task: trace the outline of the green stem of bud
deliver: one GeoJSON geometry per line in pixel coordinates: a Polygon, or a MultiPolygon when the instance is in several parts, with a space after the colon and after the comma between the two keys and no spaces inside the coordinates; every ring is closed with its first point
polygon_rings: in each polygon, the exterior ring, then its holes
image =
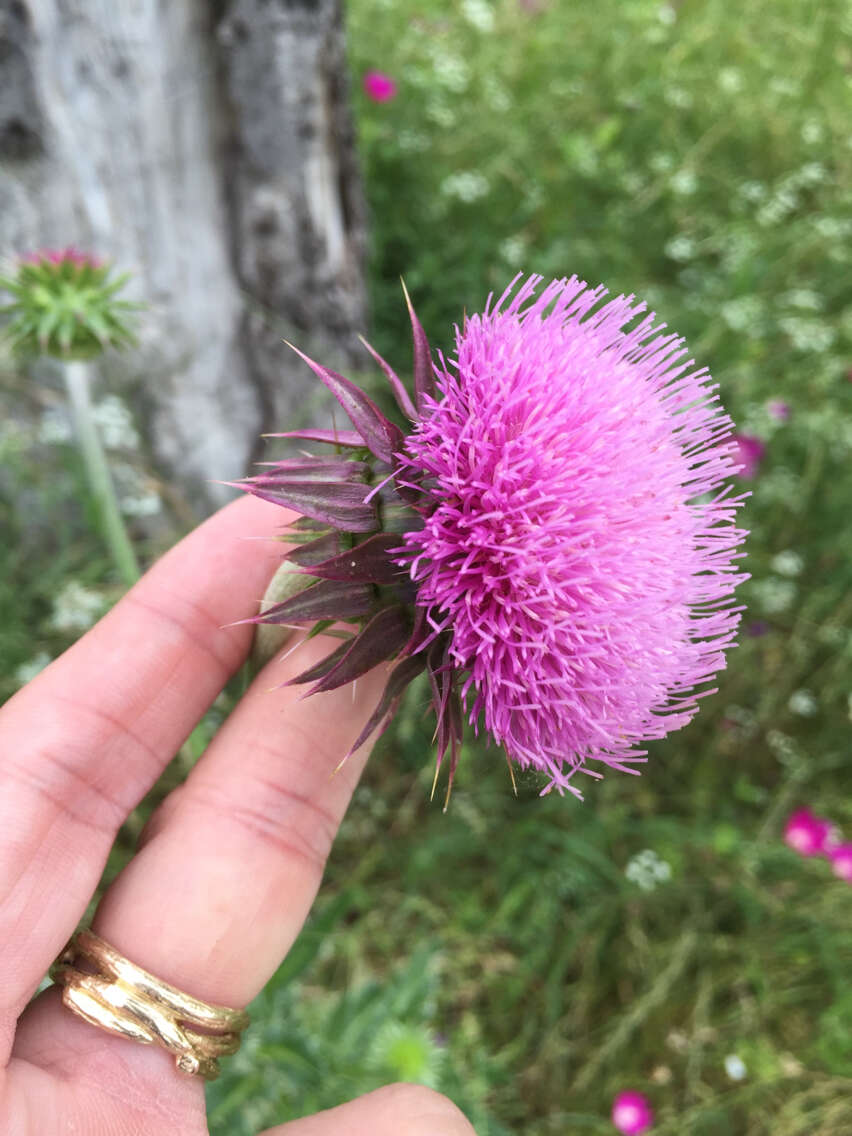
{"type": "Polygon", "coordinates": [[[102,530],[118,574],[128,587],[136,583],[140,575],[139,565],[122,517],[106,457],[98,435],[92,412],[89,390],[90,368],[88,362],[68,361],[62,364],[62,368],[89,487],[96,505],[102,530]]]}
{"type": "MultiPolygon", "coordinates": [[[[300,572],[295,565],[285,561],[279,567],[270,581],[260,606],[261,613],[271,607],[286,600],[316,582],[316,578],[300,572]]],[[[284,647],[287,641],[293,634],[293,628],[279,625],[257,624],[250,661],[252,670],[255,674],[284,647]]]]}

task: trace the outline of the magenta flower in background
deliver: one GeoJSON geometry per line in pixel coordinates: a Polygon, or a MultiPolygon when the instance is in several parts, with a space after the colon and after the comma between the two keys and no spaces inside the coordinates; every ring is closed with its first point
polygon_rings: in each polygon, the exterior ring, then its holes
{"type": "Polygon", "coordinates": [[[814,814],[808,809],[802,809],[793,813],[788,820],[784,832],[784,839],[787,845],[805,857],[817,856],[825,853],[832,830],[831,822],[814,814]]]}
{"type": "Polygon", "coordinates": [[[782,400],[770,400],[767,404],[767,411],[770,417],[777,421],[787,421],[790,417],[791,412],[789,404],[782,400]]]}
{"type": "Polygon", "coordinates": [[[832,863],[833,871],[837,877],[852,884],[852,843],[842,843],[829,848],[827,854],[832,863]]]}
{"type": "Polygon", "coordinates": [[[739,467],[738,476],[743,479],[750,480],[754,478],[757,473],[766,449],[765,443],[759,438],[743,434],[734,434],[734,440],[736,447],[736,463],[739,467]]]}
{"type": "Polygon", "coordinates": [[[370,70],[363,77],[363,88],[366,94],[372,101],[380,103],[389,101],[395,97],[398,89],[396,81],[390,76],[380,71],[370,70]]]}
{"type": "Polygon", "coordinates": [[[653,1123],[653,1112],[649,1102],[641,1093],[634,1091],[625,1091],[618,1094],[613,1103],[612,1114],[612,1122],[616,1129],[625,1136],[639,1136],[650,1129],[653,1123]]]}
{"type": "Polygon", "coordinates": [[[347,456],[299,458],[279,463],[242,487],[305,514],[303,544],[289,558],[322,581],[256,618],[269,624],[344,618],[361,623],[358,635],[296,681],[312,681],[317,692],[350,680],[384,657],[398,659],[385,695],[358,742],[394,710],[405,687],[422,669],[429,675],[438,722],[438,762],[449,747],[453,774],[465,719],[483,726],[519,766],[546,774],[549,787],[582,795],[573,780],[579,771],[599,778],[601,765],[633,773],[646,758],[642,743],[688,724],[735,636],[739,615],[731,594],[745,576],[735,567],[744,533],[734,522],[741,502],[726,483],[736,468],[730,421],[718,404],[708,372],[694,367],[680,338],[666,333],[632,296],[612,299],[575,278],[553,281],[536,296],[541,277],[515,280],[501,297],[456,330],[456,357],[434,365],[424,331],[410,308],[415,345],[414,402],[388,364],[376,356],[411,427],[407,436],[348,380],[307,359],[348,412],[356,432],[307,431],[292,436],[349,449],[347,456]]]}

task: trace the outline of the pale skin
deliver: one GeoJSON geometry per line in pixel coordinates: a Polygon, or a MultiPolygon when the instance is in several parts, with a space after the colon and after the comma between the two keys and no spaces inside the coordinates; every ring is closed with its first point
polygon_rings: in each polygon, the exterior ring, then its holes
{"type": "MultiPolygon", "coordinates": [[[[15,1136],[68,1132],[96,1136],[200,1136],[207,1133],[202,1082],[177,1071],[167,1051],[107,1034],[64,1009],[55,987],[27,1006],[38,984],[75,929],[93,893],[118,830],[250,650],[251,626],[223,626],[252,615],[281,556],[280,544],[244,538],[274,536],[286,519],[279,508],[249,497],[222,510],[164,556],[103,620],[0,710],[3,787],[0,796],[0,1131],[15,1136]]],[[[269,690],[308,665],[327,647],[313,641],[287,659],[274,661],[256,678],[183,786],[171,793],[149,823],[134,857],[100,902],[92,928],[124,955],[173,985],[210,1002],[242,1008],[261,990],[293,943],[314,900],[332,841],[368,755],[366,746],[331,776],[379,698],[385,673],[381,667],[359,681],[356,700],[348,688],[301,701],[301,689],[269,690]]],[[[392,1085],[327,1111],[266,1130],[268,1136],[476,1136],[469,1122],[447,1098],[417,1085],[392,1085]]]]}

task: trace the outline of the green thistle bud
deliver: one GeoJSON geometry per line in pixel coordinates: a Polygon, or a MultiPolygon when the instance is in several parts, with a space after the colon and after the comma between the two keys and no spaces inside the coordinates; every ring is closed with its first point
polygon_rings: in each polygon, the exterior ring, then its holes
{"type": "Polygon", "coordinates": [[[0,308],[0,315],[5,315],[9,321],[3,333],[17,356],[51,355],[66,360],[83,360],[92,358],[108,348],[121,348],[136,342],[127,320],[130,312],[139,308],[139,304],[116,299],[116,295],[127,283],[127,274],[111,277],[112,267],[71,248],[63,250],[46,250],[31,255],[20,261],[15,276],[0,276],[0,287],[13,297],[12,302],[0,308]]]}

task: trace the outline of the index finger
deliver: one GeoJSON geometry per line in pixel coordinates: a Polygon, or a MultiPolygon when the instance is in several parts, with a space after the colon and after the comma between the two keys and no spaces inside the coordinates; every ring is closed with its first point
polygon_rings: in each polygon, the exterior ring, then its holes
{"type": "Polygon", "coordinates": [[[16,1016],[75,927],[93,893],[120,824],[147,791],[248,652],[252,628],[221,626],[252,614],[282,555],[276,544],[244,538],[275,535],[287,518],[279,507],[247,497],[221,510],[167,553],[98,625],[0,710],[0,752],[3,756],[4,785],[0,803],[0,940],[4,945],[4,981],[0,989],[0,1017],[16,1016]]]}

